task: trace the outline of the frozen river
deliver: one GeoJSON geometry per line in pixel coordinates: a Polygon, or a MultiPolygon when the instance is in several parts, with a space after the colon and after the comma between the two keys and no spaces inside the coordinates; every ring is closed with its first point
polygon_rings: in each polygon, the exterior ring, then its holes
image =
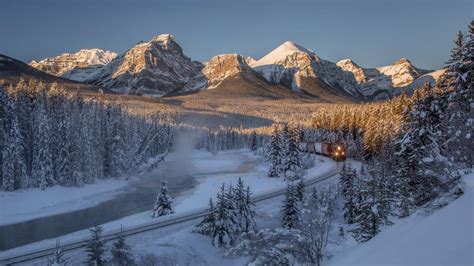
{"type": "Polygon", "coordinates": [[[236,151],[218,156],[213,156],[206,152],[198,152],[196,157],[189,154],[171,154],[154,170],[132,181],[126,186],[118,191],[115,197],[90,207],[7,225],[0,226],[0,250],[5,250],[46,239],[55,238],[70,233],[91,227],[98,224],[102,224],[145,211],[151,210],[162,180],[167,180],[170,194],[175,198],[179,198],[183,194],[189,193],[197,186],[198,180],[210,176],[246,174],[254,170],[257,162],[245,151],[236,151]]]}

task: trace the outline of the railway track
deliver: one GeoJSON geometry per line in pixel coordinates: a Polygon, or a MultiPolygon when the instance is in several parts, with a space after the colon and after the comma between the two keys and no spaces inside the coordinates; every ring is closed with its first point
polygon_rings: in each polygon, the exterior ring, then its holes
{"type": "MultiPolygon", "coordinates": [[[[190,213],[172,217],[166,220],[162,220],[142,225],[126,228],[124,230],[118,231],[117,230],[104,233],[103,238],[104,240],[108,241],[116,239],[120,234],[124,236],[138,235],[139,234],[177,224],[202,218],[207,214],[207,209],[201,209],[190,213]]],[[[52,255],[55,250],[55,247],[50,247],[18,255],[12,255],[3,257],[0,253],[0,265],[11,265],[20,264],[39,259],[46,258],[52,255]]],[[[61,245],[62,250],[66,252],[84,248],[86,245],[88,239],[83,239],[79,240],[75,240],[61,245]]],[[[253,197],[253,201],[256,203],[260,202],[283,195],[285,192],[285,188],[261,195],[253,197]]],[[[338,174],[338,170],[337,168],[332,171],[316,178],[309,179],[305,181],[305,186],[309,186],[326,180],[338,174]]]]}

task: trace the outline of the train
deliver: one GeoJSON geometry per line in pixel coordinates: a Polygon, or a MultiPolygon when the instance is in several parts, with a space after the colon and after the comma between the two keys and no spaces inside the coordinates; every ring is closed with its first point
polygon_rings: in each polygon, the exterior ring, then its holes
{"type": "Polygon", "coordinates": [[[345,145],[341,143],[319,142],[300,142],[299,147],[300,151],[309,153],[318,154],[330,157],[334,160],[338,162],[345,161],[347,157],[347,153],[345,145]]]}

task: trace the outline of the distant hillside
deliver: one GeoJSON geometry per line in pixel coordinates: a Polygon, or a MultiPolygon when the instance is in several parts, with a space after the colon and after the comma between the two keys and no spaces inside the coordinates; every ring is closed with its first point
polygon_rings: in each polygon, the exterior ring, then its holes
{"type": "MultiPolygon", "coordinates": [[[[86,84],[70,80],[52,75],[39,70],[27,64],[13,58],[0,54],[0,84],[7,85],[14,85],[19,82],[20,79],[29,80],[40,81],[46,84],[57,83],[63,86],[69,90],[84,92],[99,92],[100,87],[94,85],[86,84]]],[[[104,92],[108,92],[107,90],[104,92]]]]}

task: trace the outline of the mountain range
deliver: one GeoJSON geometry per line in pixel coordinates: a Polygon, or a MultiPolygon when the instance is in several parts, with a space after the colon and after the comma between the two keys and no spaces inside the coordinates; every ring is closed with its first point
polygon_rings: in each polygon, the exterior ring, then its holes
{"type": "Polygon", "coordinates": [[[255,96],[271,98],[292,97],[303,97],[327,102],[338,101],[358,101],[387,99],[402,92],[411,93],[415,87],[427,81],[433,83],[444,73],[443,69],[434,71],[417,68],[407,58],[402,58],[390,65],[374,68],[364,68],[349,59],[332,62],[321,58],[311,50],[289,41],[285,42],[259,59],[233,54],[218,55],[205,62],[194,61],[186,56],[172,34],[161,34],[146,42],[140,42],[121,54],[99,49],[84,49],[72,54],[68,53],[38,61],[28,63],[31,67],[51,75],[70,80],[93,85],[122,94],[145,95],[158,97],[194,94],[210,91],[204,94],[238,97],[246,97],[255,96]]]}

